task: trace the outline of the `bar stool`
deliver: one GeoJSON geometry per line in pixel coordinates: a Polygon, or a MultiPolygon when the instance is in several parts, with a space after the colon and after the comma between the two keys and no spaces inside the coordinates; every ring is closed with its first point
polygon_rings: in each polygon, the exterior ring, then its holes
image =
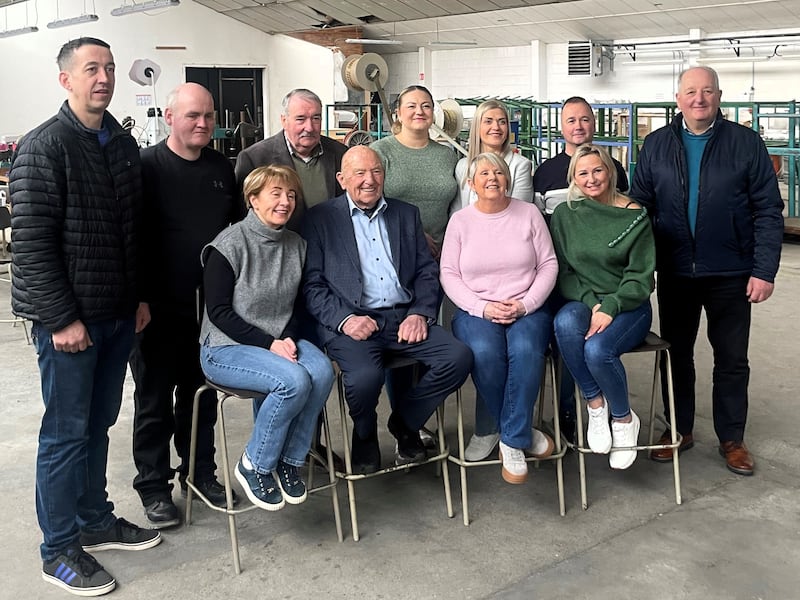
{"type": "MultiPolygon", "coordinates": [[[[551,398],[553,413],[553,438],[555,446],[553,453],[545,458],[536,458],[532,456],[526,456],[526,461],[537,465],[542,462],[549,461],[556,461],[556,478],[558,490],[559,512],[561,516],[565,515],[564,485],[562,460],[566,452],[566,446],[562,442],[559,418],[558,389],[555,363],[549,352],[545,358],[545,370],[539,392],[536,422],[537,428],[541,428],[543,421],[543,403],[545,395],[545,382],[549,368],[552,394],[551,398]]],[[[490,459],[479,461],[468,461],[464,458],[465,450],[465,442],[462,395],[459,389],[456,396],[457,429],[458,443],[458,456],[450,455],[449,460],[459,466],[460,470],[461,493],[463,521],[465,526],[469,526],[469,516],[467,474],[467,469],[474,467],[503,464],[500,459],[490,459]]]]}
{"type": "MultiPolygon", "coordinates": [[[[676,423],[674,396],[672,379],[671,375],[670,344],[651,331],[639,346],[630,351],[630,353],[655,352],[653,379],[651,394],[648,444],[616,448],[612,448],[611,452],[618,450],[625,450],[648,451],[669,448],[673,449],[673,473],[676,505],[682,504],[679,464],[679,453],[677,449],[681,443],[682,437],[675,429],[665,422],[662,416],[656,414],[656,401],[660,380],[663,375],[660,366],[663,359],[668,399],[669,423],[676,423]],[[671,435],[671,444],[654,444],[655,424],[657,419],[670,429],[671,435]]],[[[578,438],[577,444],[566,443],[578,453],[581,500],[583,510],[588,508],[586,484],[585,455],[594,453],[585,442],[585,435],[583,427],[583,412],[579,406],[576,412],[576,426],[578,438]]],[[[579,388],[576,384],[576,400],[581,397],[579,388]]]]}
{"type": "MultiPolygon", "coordinates": [[[[253,503],[236,509],[233,505],[233,496],[224,409],[226,401],[230,399],[249,400],[262,395],[254,391],[223,387],[206,380],[205,384],[200,387],[195,394],[193,403],[189,467],[186,480],[187,486],[186,509],[186,524],[191,525],[192,505],[193,495],[196,494],[210,509],[227,514],[235,574],[241,573],[238,538],[235,516],[257,508],[253,503]],[[226,500],[226,507],[217,507],[202,493],[194,483],[198,421],[198,412],[200,397],[206,390],[215,390],[217,394],[217,427],[219,438],[219,445],[222,457],[222,469],[226,500]]],[[[334,518],[338,540],[342,542],[343,538],[337,488],[337,480],[334,473],[332,451],[328,445],[327,456],[323,457],[312,448],[309,453],[312,458],[324,466],[328,472],[328,483],[311,488],[311,477],[309,477],[309,493],[315,493],[327,489],[331,489],[334,518]]],[[[323,425],[326,437],[329,438],[329,425],[326,407],[322,409],[323,425]]],[[[314,468],[309,460],[309,471],[314,468]]]]}
{"type": "MultiPolygon", "coordinates": [[[[451,518],[454,516],[447,462],[449,454],[449,450],[444,435],[444,412],[443,403],[436,409],[437,446],[435,455],[427,457],[423,460],[403,465],[390,465],[368,474],[356,474],[352,472],[351,451],[351,441],[347,423],[348,412],[346,402],[342,371],[334,360],[333,364],[336,375],[342,433],[344,448],[345,472],[336,471],[336,477],[343,479],[347,482],[352,534],[355,542],[360,540],[358,525],[354,482],[375,477],[432,463],[436,463],[438,476],[440,466],[443,482],[447,515],[451,518]]],[[[402,357],[392,357],[385,361],[385,369],[393,369],[411,366],[418,366],[418,362],[414,359],[402,357]]]]}

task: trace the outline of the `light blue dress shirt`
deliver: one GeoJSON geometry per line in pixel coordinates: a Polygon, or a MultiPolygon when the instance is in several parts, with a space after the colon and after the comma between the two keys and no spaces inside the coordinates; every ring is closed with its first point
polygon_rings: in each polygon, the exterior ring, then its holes
{"type": "Polygon", "coordinates": [[[384,214],[387,204],[383,196],[378,202],[376,209],[370,217],[361,209],[356,206],[347,194],[361,266],[363,281],[362,306],[369,309],[388,308],[396,305],[409,303],[412,298],[410,292],[401,286],[393,261],[384,214]]]}

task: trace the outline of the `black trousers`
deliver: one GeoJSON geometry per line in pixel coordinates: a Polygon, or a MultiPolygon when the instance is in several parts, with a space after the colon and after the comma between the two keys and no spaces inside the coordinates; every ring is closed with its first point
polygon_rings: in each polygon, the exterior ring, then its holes
{"type": "Polygon", "coordinates": [[[437,325],[430,326],[427,340],[414,344],[397,343],[397,330],[404,313],[395,315],[384,314],[387,325],[367,340],[357,341],[343,334],[329,341],[326,346],[328,353],[338,364],[342,371],[346,398],[357,435],[365,439],[375,434],[377,429],[377,408],[380,392],[385,379],[384,362],[386,357],[395,356],[410,357],[421,363],[424,372],[415,385],[404,391],[404,397],[394,399],[393,411],[412,432],[419,430],[442,402],[464,383],[472,367],[472,354],[468,347],[437,325]]]}
{"type": "MultiPolygon", "coordinates": [[[[688,278],[659,272],[657,290],[660,320],[661,336],[671,344],[672,373],[676,406],[677,429],[682,435],[692,432],[695,414],[695,390],[696,376],[694,360],[694,348],[700,323],[701,310],[705,310],[707,322],[707,336],[713,350],[712,408],[715,432],[721,442],[743,440],[747,416],[749,373],[748,352],[751,317],[751,306],[745,294],[749,276],[688,278]]],[[[667,415],[667,397],[664,393],[665,413],[667,415]]]]}
{"type": "MultiPolygon", "coordinates": [[[[144,505],[170,497],[172,488],[171,480],[175,471],[171,466],[170,453],[170,439],[174,437],[174,443],[180,462],[177,470],[183,479],[188,469],[193,397],[196,391],[206,381],[199,362],[199,327],[195,318],[153,309],[151,322],[137,337],[130,359],[131,370],[136,384],[133,441],[133,457],[138,472],[132,485],[139,494],[144,505]]],[[[216,420],[216,395],[210,390],[201,399],[199,410],[196,472],[195,481],[205,481],[213,478],[216,468],[214,461],[214,427],[216,420]]]]}

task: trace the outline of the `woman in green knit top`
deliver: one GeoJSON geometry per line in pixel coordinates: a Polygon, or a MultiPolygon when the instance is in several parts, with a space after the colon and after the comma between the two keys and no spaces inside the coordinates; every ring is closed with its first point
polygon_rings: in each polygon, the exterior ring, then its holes
{"type": "Polygon", "coordinates": [[[440,144],[430,139],[429,131],[434,119],[434,102],[431,94],[424,86],[412,85],[402,91],[398,97],[396,110],[397,120],[392,127],[393,136],[380,139],[370,145],[380,156],[385,168],[384,194],[388,197],[405,201],[418,207],[422,223],[432,254],[438,260],[450,208],[458,192],[458,184],[455,178],[455,168],[458,157],[452,148],[440,144]]]}
{"type": "Polygon", "coordinates": [[[635,461],[637,451],[623,449],[636,445],[640,426],[639,417],[630,409],[626,376],[620,357],[641,343],[649,331],[652,315],[649,298],[654,286],[655,250],[653,234],[646,210],[628,197],[616,191],[616,170],[608,153],[601,148],[587,144],[579,147],[571,159],[568,172],[569,189],[568,202],[558,206],[552,216],[551,233],[559,264],[558,288],[567,302],[558,312],[554,321],[555,334],[565,363],[586,400],[589,417],[587,441],[592,452],[610,454],[609,465],[616,469],[626,469],[635,461]],[[609,409],[613,421],[609,429],[609,409]]]}

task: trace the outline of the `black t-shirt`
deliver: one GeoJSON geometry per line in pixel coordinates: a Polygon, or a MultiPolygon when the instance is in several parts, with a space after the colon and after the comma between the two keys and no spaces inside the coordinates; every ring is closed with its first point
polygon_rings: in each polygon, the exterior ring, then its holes
{"type": "Polygon", "coordinates": [[[241,219],[245,212],[239,198],[233,167],[222,154],[210,148],[204,148],[196,161],[185,160],[170,150],[165,141],[141,151],[144,191],[144,236],[141,241],[145,285],[142,300],[150,303],[152,308],[193,317],[196,312],[196,291],[202,282],[201,249],[231,223],[241,219]]]}

